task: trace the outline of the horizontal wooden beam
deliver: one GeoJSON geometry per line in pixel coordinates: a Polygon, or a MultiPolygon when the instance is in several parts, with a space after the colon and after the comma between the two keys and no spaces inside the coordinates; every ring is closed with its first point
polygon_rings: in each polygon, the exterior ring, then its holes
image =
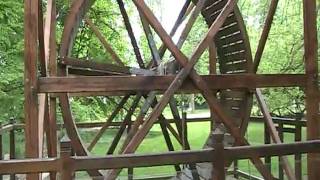
{"type": "MultiPolygon", "coordinates": [[[[76,171],[86,170],[123,168],[136,167],[145,167],[178,164],[186,164],[194,162],[211,162],[214,150],[215,149],[209,148],[207,149],[170,152],[163,153],[142,155],[136,154],[113,155],[101,157],[70,157],[69,165],[76,171]]],[[[319,152],[320,144],[320,140],[310,140],[312,141],[299,142],[284,144],[274,144],[257,146],[225,147],[225,157],[232,159],[245,159],[250,158],[254,153],[261,157],[268,156],[280,156],[287,155],[319,152]]],[[[41,158],[39,159],[34,159],[12,160],[8,161],[2,160],[0,162],[0,172],[4,174],[16,173],[19,174],[54,171],[59,171],[63,166],[61,159],[53,158],[41,158]]]]}
{"type": "MultiPolygon", "coordinates": [[[[286,118],[272,117],[274,123],[278,124],[280,123],[286,125],[298,125],[304,127],[306,126],[306,120],[297,120],[289,118],[286,118]]],[[[92,121],[94,122],[86,122],[78,123],[76,124],[77,128],[94,128],[101,127],[106,123],[104,122],[92,121]]],[[[20,130],[24,128],[25,128],[25,124],[8,124],[10,125],[3,126],[0,130],[0,134],[6,133],[13,129],[16,130],[20,130]]],[[[190,118],[186,119],[187,124],[188,123],[201,122],[209,122],[211,121],[210,117],[204,117],[200,118],[190,118]]],[[[260,123],[264,122],[263,117],[259,117],[253,116],[254,117],[250,117],[250,121],[256,122],[260,122],[260,123]]],[[[110,127],[115,127],[120,126],[120,125],[122,121],[118,121],[120,122],[114,122],[110,123],[110,127]]],[[[175,123],[175,119],[167,119],[168,124],[169,123],[175,123]]],[[[59,129],[63,127],[63,124],[57,124],[57,125],[59,129]]],[[[156,122],[157,125],[160,122],[156,122]]]]}
{"type": "MultiPolygon", "coordinates": [[[[165,153],[158,154],[140,155],[132,154],[102,157],[73,157],[75,166],[74,166],[76,171],[90,169],[113,169],[135,167],[145,167],[165,165],[194,163],[209,162],[213,159],[212,158],[214,149],[210,149],[198,150],[169,152],[165,153]]],[[[249,146],[231,147],[225,148],[225,157],[232,159],[246,159],[251,158],[253,154],[257,154],[261,157],[268,156],[275,156],[290,155],[298,153],[301,154],[309,152],[319,152],[320,140],[314,140],[312,141],[299,142],[284,144],[275,144],[256,146],[249,146]]]]}
{"type": "MultiPolygon", "coordinates": [[[[68,57],[64,57],[66,58],[61,58],[60,62],[60,65],[64,65],[72,69],[85,69],[88,71],[93,71],[93,72],[97,71],[97,72],[113,74],[118,75],[129,75],[133,74],[142,75],[154,75],[157,73],[156,72],[149,70],[138,68],[125,66],[121,66],[108,63],[104,63],[98,62],[94,60],[79,59],[68,57]]],[[[87,74],[82,74],[85,75],[87,74]]]]}
{"type": "MultiPolygon", "coordinates": [[[[118,95],[122,93],[126,94],[141,91],[166,91],[176,76],[169,76],[118,76],[78,77],[48,77],[40,78],[38,90],[39,93],[63,93],[70,92],[68,93],[91,92],[113,92],[118,95]]],[[[208,85],[210,89],[214,90],[221,89],[240,89],[247,88],[251,89],[255,88],[276,87],[305,87],[305,75],[299,74],[288,74],[284,75],[276,74],[261,75],[249,74],[238,74],[236,75],[207,75],[201,76],[208,85]]],[[[182,92],[198,92],[197,88],[194,85],[191,80],[187,79],[184,83],[180,90],[182,92]]]]}

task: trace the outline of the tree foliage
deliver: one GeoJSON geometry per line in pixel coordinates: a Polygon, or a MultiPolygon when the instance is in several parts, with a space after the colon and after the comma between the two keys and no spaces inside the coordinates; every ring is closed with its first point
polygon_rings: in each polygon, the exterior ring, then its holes
{"type": "MultiPolygon", "coordinates": [[[[23,26],[23,0],[6,0],[0,2],[0,120],[5,120],[11,117],[19,119],[23,119],[23,26]]],[[[285,0],[279,2],[275,17],[258,73],[304,73],[303,25],[302,2],[297,0],[285,0]]],[[[97,0],[87,15],[99,29],[126,65],[137,67],[133,50],[128,36],[117,4],[115,0],[106,1],[104,0],[97,0]]],[[[303,89],[295,88],[276,88],[272,89],[264,89],[263,92],[266,97],[267,102],[273,114],[281,116],[299,114],[304,113],[304,100],[303,89]]],[[[240,0],[238,3],[244,18],[249,36],[253,55],[254,56],[267,13],[270,2],[269,0],[240,0]]],[[[72,56],[77,58],[92,59],[96,61],[112,63],[110,55],[106,52],[101,44],[94,34],[83,21],[82,22],[72,50],[72,56]]],[[[104,97],[98,97],[94,98],[72,98],[72,108],[76,119],[80,120],[97,119],[101,119],[109,116],[116,103],[120,101],[120,98],[112,98],[112,100],[104,97]]],[[[126,0],[125,2],[130,18],[135,29],[140,48],[146,63],[151,59],[151,54],[147,44],[146,36],[142,32],[141,24],[137,23],[138,19],[136,8],[131,0],[126,0]]],[[[207,26],[201,16],[195,24],[182,49],[187,56],[191,54],[207,31],[207,26]]],[[[64,20],[68,12],[70,5],[70,0],[57,0],[57,44],[60,43],[61,36],[64,25],[64,20]]],[[[147,2],[160,20],[168,14],[162,14],[163,7],[160,0],[148,0],[147,2]]],[[[201,74],[208,74],[208,53],[206,50],[196,67],[197,71],[201,74]]],[[[199,106],[205,103],[204,99],[200,96],[196,96],[196,101],[199,106]]],[[[160,38],[154,33],[158,48],[161,44],[160,38]]],[[[170,55],[167,51],[164,61],[170,59],[170,55]]],[[[259,113],[259,111],[254,108],[254,113],[259,113]]],[[[43,1],[44,5],[47,1],[43,1]]]]}

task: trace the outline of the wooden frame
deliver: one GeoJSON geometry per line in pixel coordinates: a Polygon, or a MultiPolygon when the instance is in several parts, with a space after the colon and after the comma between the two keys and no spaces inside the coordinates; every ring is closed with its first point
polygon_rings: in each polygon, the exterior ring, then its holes
{"type": "MultiPolygon", "coordinates": [[[[89,152],[97,142],[105,130],[112,124],[112,120],[123,107],[131,95],[137,96],[129,109],[118,133],[107,153],[113,153],[124,131],[128,128],[128,135],[124,143],[121,147],[121,153],[134,153],[154,123],[160,123],[169,151],[174,151],[170,137],[169,132],[187,149],[191,149],[184,137],[180,116],[173,95],[181,93],[198,93],[204,96],[210,108],[212,125],[211,129],[225,127],[235,139],[234,145],[249,145],[244,136],[248,123],[252,104],[252,97],[254,91],[264,116],[267,128],[274,142],[278,144],[281,142],[260,88],[273,87],[301,87],[305,89],[307,118],[307,132],[308,140],[316,140],[320,137],[317,53],[316,0],[303,0],[304,20],[305,74],[255,74],[258,69],[277,6],[278,0],[271,1],[270,7],[255,56],[252,62],[250,45],[242,18],[235,0],[223,0],[214,4],[208,0],[200,0],[196,3],[190,0],[186,1],[169,35],[143,0],[132,1],[137,7],[148,42],[152,58],[149,64],[143,59],[123,1],[117,0],[124,24],[129,36],[139,68],[126,67],[99,30],[86,15],[92,5],[90,1],[82,0],[74,1],[67,16],[61,42],[60,54],[61,60],[57,67],[56,42],[55,32],[56,24],[56,0],[48,0],[46,18],[44,23],[41,1],[37,0],[25,0],[25,86],[26,158],[42,158],[44,132],[47,138],[49,157],[57,157],[56,111],[57,99],[59,99],[67,133],[71,140],[72,148],[78,156],[88,156],[89,152]],[[69,94],[79,96],[105,95],[112,96],[124,96],[120,104],[89,146],[85,148],[78,133],[71,111],[69,99],[69,94]],[[83,18],[112,58],[119,65],[87,62],[72,58],[70,54],[76,33],[83,18]],[[197,18],[201,13],[209,26],[209,30],[189,59],[181,50],[183,45],[197,18]],[[245,99],[241,105],[242,108],[236,119],[228,107],[228,102],[216,97],[217,91],[221,91],[221,97],[228,97],[228,94],[240,94],[236,98],[245,99]],[[204,51],[209,48],[210,55],[210,75],[200,75],[195,71],[194,66],[204,51]],[[162,111],[169,103],[174,119],[176,129],[172,127],[167,119],[162,115],[162,111]],[[185,19],[189,19],[184,28],[176,45],[171,39],[185,19]],[[161,62],[166,50],[170,51],[175,62],[173,66],[161,62]],[[145,102],[135,122],[130,121],[142,98],[145,102]],[[153,35],[153,29],[164,43],[158,50],[153,35]],[[163,69],[166,65],[173,69],[173,75],[164,74],[163,69]],[[221,74],[216,74],[216,63],[220,63],[221,74]],[[162,98],[157,101],[156,94],[163,94],[162,98]],[[152,107],[151,114],[146,117],[145,113],[152,107]],[[38,61],[40,66],[40,77],[37,73],[38,61]]],[[[273,176],[260,159],[259,151],[235,147],[253,161],[264,178],[269,179],[273,176]]],[[[320,158],[318,151],[313,151],[308,156],[308,171],[309,179],[314,179],[320,175],[316,168],[320,166],[320,161],[313,161],[320,158]]],[[[295,179],[294,174],[286,157],[280,157],[288,179],[295,179]]],[[[103,176],[99,171],[86,166],[85,170],[92,176],[103,176]]],[[[65,147],[66,154],[62,156],[64,162],[70,161],[70,147],[65,147]]],[[[111,170],[108,179],[115,179],[119,170],[111,170]]],[[[40,179],[40,174],[29,174],[26,179],[40,179]]],[[[164,160],[159,160],[158,165],[169,163],[164,154],[164,160]]],[[[200,161],[191,161],[189,166],[195,169],[195,163],[200,161]]],[[[51,172],[50,179],[56,179],[56,172],[51,172]]],[[[215,144],[216,150],[223,151],[220,144],[215,144]]],[[[219,176],[214,174],[217,179],[224,179],[223,175],[219,176]]],[[[223,166],[215,166],[220,172],[223,166]]],[[[270,145],[270,152],[273,147],[282,145],[270,145]]],[[[193,174],[193,178],[197,179],[199,175],[193,174]]],[[[33,173],[41,172],[28,169],[33,173]]],[[[215,157],[213,161],[222,161],[215,157]]],[[[180,167],[176,165],[176,170],[180,171],[180,167]]],[[[277,155],[285,155],[280,151],[277,155]]],[[[67,179],[73,176],[67,176],[63,179],[67,179]]],[[[135,165],[140,166],[138,161],[135,165]]],[[[300,147],[301,143],[296,145],[300,147]]]]}

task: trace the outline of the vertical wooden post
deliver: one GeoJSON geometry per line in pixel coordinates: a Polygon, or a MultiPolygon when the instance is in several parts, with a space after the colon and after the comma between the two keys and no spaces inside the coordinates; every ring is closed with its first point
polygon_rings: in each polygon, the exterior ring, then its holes
{"type": "MultiPolygon", "coordinates": [[[[16,129],[12,128],[9,133],[9,151],[10,159],[15,159],[15,130],[16,129]]],[[[15,174],[10,174],[10,180],[15,180],[15,174]]],[[[10,124],[14,126],[15,122],[15,120],[14,119],[10,119],[10,124]]]]}
{"type": "MultiPolygon", "coordinates": [[[[44,29],[44,49],[46,69],[46,76],[57,76],[56,51],[56,0],[47,0],[47,8],[44,29]]],[[[49,95],[47,95],[48,97],[45,110],[46,124],[46,135],[47,141],[48,157],[57,157],[57,136],[56,113],[56,98],[49,95]]],[[[50,180],[56,180],[56,172],[50,172],[50,180]]]]}
{"type": "MultiPolygon", "coordinates": [[[[24,74],[24,89],[25,101],[24,106],[26,127],[25,128],[26,154],[26,158],[36,158],[40,157],[41,153],[39,145],[40,144],[39,139],[40,134],[39,130],[38,113],[38,101],[36,87],[37,89],[37,59],[38,51],[37,53],[38,43],[38,12],[39,0],[24,0],[24,27],[25,35],[24,39],[25,47],[25,51],[24,58],[25,62],[24,67],[25,67],[24,74]]],[[[27,174],[27,180],[33,180],[40,179],[40,174],[27,174]]]]}
{"type": "Polygon", "coordinates": [[[128,180],[133,180],[133,170],[134,172],[133,168],[128,168],[128,180]]]}
{"type": "Polygon", "coordinates": [[[181,124],[182,122],[182,134],[183,138],[182,139],[183,149],[185,150],[187,149],[186,144],[188,140],[187,124],[186,119],[187,121],[187,116],[186,112],[183,112],[182,115],[181,124]]]}
{"type": "Polygon", "coordinates": [[[233,174],[233,175],[235,179],[239,179],[238,168],[238,160],[234,160],[233,174]]]}
{"type": "MultiPolygon", "coordinates": [[[[301,180],[302,178],[302,166],[301,162],[302,158],[301,154],[295,154],[295,176],[297,180],[301,180]]],[[[301,136],[302,131],[302,127],[300,123],[296,123],[295,128],[295,141],[298,142],[302,140],[301,136]]]]}
{"type": "Polygon", "coordinates": [[[225,180],[225,167],[224,148],[224,143],[223,145],[224,134],[220,132],[214,132],[213,135],[213,144],[214,152],[212,166],[213,164],[212,173],[212,179],[217,180],[225,180]]]}
{"type": "MultiPolygon", "coordinates": [[[[209,74],[215,74],[217,73],[216,69],[217,61],[217,56],[216,47],[214,42],[213,42],[209,44],[209,74]]],[[[214,118],[212,113],[209,115],[211,116],[210,127],[211,132],[214,128],[214,120],[216,120],[216,118],[214,118]]],[[[217,92],[217,90],[215,93],[216,96],[217,92]]]]}
{"type": "Polygon", "coordinates": [[[65,136],[61,141],[60,144],[60,150],[61,166],[61,171],[60,169],[61,176],[61,180],[70,180],[74,179],[74,175],[71,158],[72,153],[71,142],[69,138],[65,136]]]}
{"type": "MultiPolygon", "coordinates": [[[[279,180],[283,180],[284,178],[283,167],[282,162],[283,162],[279,156],[278,164],[279,162],[279,169],[278,167],[279,175],[279,180]]],[[[284,137],[283,132],[283,126],[284,126],[282,122],[279,122],[278,127],[278,133],[281,141],[283,142],[284,137]]]]}
{"type": "MultiPolygon", "coordinates": [[[[267,128],[267,124],[268,123],[264,122],[264,139],[265,143],[263,144],[270,144],[271,142],[271,140],[268,127],[267,128]]],[[[271,172],[272,167],[270,166],[272,165],[271,162],[271,157],[269,156],[265,156],[265,164],[269,171],[271,172]]]]}
{"type": "MultiPolygon", "coordinates": [[[[317,19],[316,4],[316,0],[303,0],[303,6],[304,28],[304,38],[305,60],[305,70],[307,78],[306,79],[307,84],[305,89],[306,93],[306,108],[307,130],[307,139],[309,140],[320,139],[320,125],[318,111],[319,113],[319,101],[318,78],[317,45],[318,42],[317,37],[317,19]]],[[[320,153],[309,153],[307,158],[308,170],[308,178],[314,180],[312,179],[317,179],[320,177],[320,173],[319,169],[320,165],[320,153]]]]}

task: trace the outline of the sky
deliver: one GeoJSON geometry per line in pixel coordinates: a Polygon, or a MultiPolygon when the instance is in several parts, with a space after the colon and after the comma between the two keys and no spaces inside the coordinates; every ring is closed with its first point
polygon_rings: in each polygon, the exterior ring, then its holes
{"type": "MultiPolygon", "coordinates": [[[[185,2],[185,0],[160,0],[161,4],[157,6],[156,10],[154,12],[156,16],[163,26],[168,33],[170,32],[179,14],[182,7],[185,2]]],[[[138,12],[136,12],[133,24],[134,33],[136,34],[136,37],[140,37],[141,34],[144,33],[142,28],[141,27],[141,23],[138,16],[138,12]]],[[[152,4],[147,2],[146,0],[147,5],[152,6],[152,4]]],[[[149,0],[150,3],[154,0],[149,0]]],[[[179,31],[176,33],[179,34],[179,31]]]]}

